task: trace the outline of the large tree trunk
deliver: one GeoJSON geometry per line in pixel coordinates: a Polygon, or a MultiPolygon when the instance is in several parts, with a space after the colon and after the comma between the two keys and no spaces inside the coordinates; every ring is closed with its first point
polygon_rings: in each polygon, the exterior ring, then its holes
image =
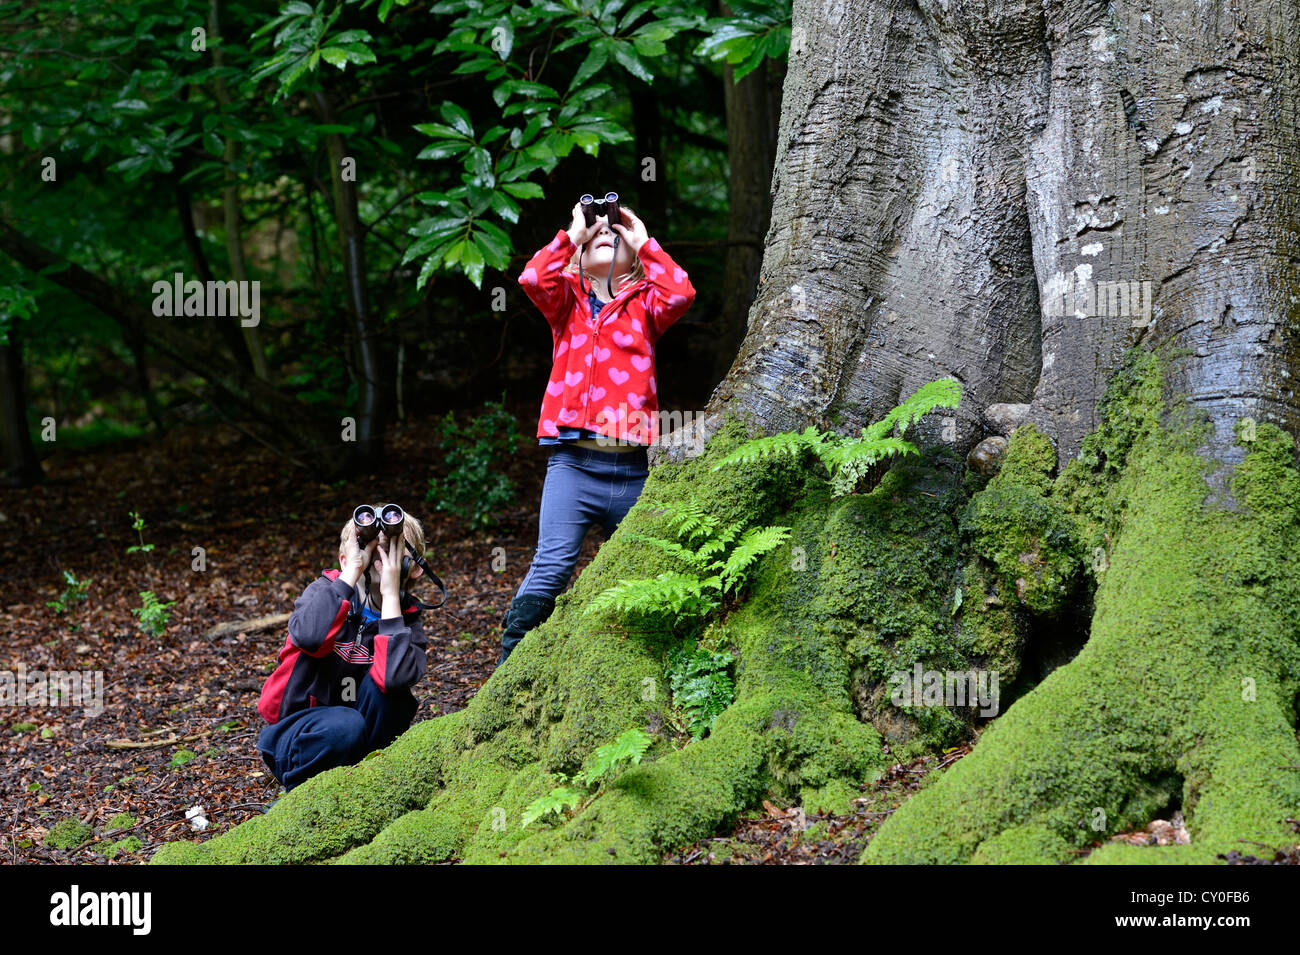
{"type": "Polygon", "coordinates": [[[641,861],[716,831],[763,796],[838,806],[873,769],[971,731],[974,721],[959,707],[893,705],[887,681],[912,668],[996,671],[1010,705],[982,732],[973,751],[891,817],[868,847],[867,861],[1038,861],[1150,859],[1209,861],[1247,840],[1274,846],[1295,840],[1284,820],[1300,807],[1295,705],[1300,671],[1300,478],[1295,465],[1298,269],[1292,218],[1297,190],[1297,10],[1254,0],[1227,7],[1177,2],[1144,12],[1136,3],[925,2],[795,2],[795,43],[784,95],[773,214],[760,288],[737,361],[713,397],[706,452],[655,467],[640,502],[570,591],[464,711],[417,725],[382,755],[318,777],[280,801],[275,811],[201,847],[168,846],[160,861],[430,861],[435,859],[641,861]],[[583,612],[616,579],[655,576],[663,559],[634,535],[670,536],[654,502],[695,501],[720,520],[790,526],[791,542],[762,561],[744,600],[703,631],[702,644],[736,655],[736,698],[704,740],[683,746],[660,734],[645,761],[560,825],[520,827],[519,811],[629,726],[656,730],[671,718],[663,658],[677,636],[629,615],[583,612]],[[924,453],[897,463],[874,490],[836,498],[814,459],[775,459],[716,473],[711,466],[751,430],[796,430],[813,423],[851,434],[929,381],[951,374],[965,386],[962,406],[908,431],[924,453]],[[1192,843],[1153,850],[1097,842],[1181,808],[1192,843]],[[1089,616],[1083,649],[1043,679],[1021,662],[1089,616]],[[990,430],[1014,433],[993,479],[965,471],[964,452],[990,430]]]}

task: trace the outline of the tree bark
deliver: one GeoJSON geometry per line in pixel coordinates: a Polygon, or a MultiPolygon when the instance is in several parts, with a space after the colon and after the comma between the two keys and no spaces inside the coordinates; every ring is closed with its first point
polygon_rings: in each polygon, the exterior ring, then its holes
{"type": "MultiPolygon", "coordinates": [[[[357,345],[357,370],[360,404],[357,416],[357,440],[351,445],[352,459],[355,465],[373,469],[382,463],[383,441],[387,413],[386,400],[381,388],[383,373],[376,336],[377,328],[370,313],[364,247],[366,232],[360,219],[357,186],[354,178],[343,179],[342,162],[347,154],[342,134],[331,133],[325,136],[330,166],[330,179],[336,225],[338,230],[350,312],[357,345]]],[[[325,90],[313,93],[317,110],[324,124],[338,123],[331,100],[325,90]]]]}
{"type": "MultiPolygon", "coordinates": [[[[238,144],[234,136],[227,136],[223,150],[224,175],[223,206],[225,241],[232,279],[242,284],[249,281],[242,246],[241,211],[239,180],[233,168],[238,156],[238,144]]],[[[224,52],[221,45],[222,0],[210,0],[209,21],[209,32],[213,47],[213,64],[218,70],[213,79],[213,94],[223,109],[229,109],[232,102],[223,76],[219,72],[224,62],[224,52]]],[[[258,326],[247,326],[240,324],[246,353],[251,360],[253,369],[258,378],[267,382],[272,381],[258,326]]]]}
{"type": "Polygon", "coordinates": [[[15,321],[8,330],[9,343],[0,346],[0,435],[2,442],[4,468],[0,475],[0,482],[9,487],[27,487],[42,481],[44,474],[33,445],[28,425],[24,366],[22,358],[20,326],[15,321]]]}
{"type": "MultiPolygon", "coordinates": [[[[757,287],[763,255],[762,241],[768,230],[771,213],[771,188],[779,124],[783,65],[769,60],[736,83],[732,66],[725,66],[723,78],[727,127],[729,180],[728,242],[723,275],[723,292],[719,314],[715,378],[721,380],[734,360],[746,332],[746,321],[757,287]]],[[[728,15],[729,7],[722,5],[723,16],[728,15]]]]}

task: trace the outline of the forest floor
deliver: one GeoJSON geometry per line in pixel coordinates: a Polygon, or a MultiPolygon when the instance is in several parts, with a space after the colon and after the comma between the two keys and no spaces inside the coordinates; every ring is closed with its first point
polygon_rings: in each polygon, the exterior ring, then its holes
{"type": "MultiPolygon", "coordinates": [[[[336,562],[338,532],[358,502],[395,499],[424,522],[431,563],[449,587],[446,607],[425,614],[429,666],[417,690],[419,721],[462,708],[492,673],[498,650],[500,620],[531,559],[546,453],[530,443],[504,465],[518,492],[490,530],[472,530],[459,518],[436,512],[424,498],[432,462],[427,422],[408,422],[390,432],[390,460],[382,476],[319,484],[231,428],[193,425],[106,449],[60,452],[46,459],[47,482],[28,490],[0,489],[0,622],[11,636],[0,659],[0,671],[102,671],[104,708],[97,715],[80,706],[5,706],[0,721],[0,863],[140,863],[165,841],[194,837],[196,806],[211,837],[263,812],[282,792],[256,752],[258,694],[284,641],[284,623],[257,630],[248,621],[289,612],[305,585],[336,562]],[[150,637],[136,625],[142,590],[173,603],[163,635],[150,637]],[[59,612],[48,604],[64,598],[66,570],[87,583],[86,598],[59,612]],[[205,550],[206,571],[191,569],[195,547],[205,550]],[[245,624],[213,637],[214,625],[245,624]],[[143,530],[133,530],[132,511],[144,518],[143,530]]],[[[966,755],[962,748],[896,765],[865,787],[851,814],[837,815],[765,804],[738,821],[732,832],[665,855],[665,863],[853,863],[881,823],[933,772],[966,755]]],[[[593,530],[584,546],[578,572],[595,554],[601,534],[593,530]]]]}

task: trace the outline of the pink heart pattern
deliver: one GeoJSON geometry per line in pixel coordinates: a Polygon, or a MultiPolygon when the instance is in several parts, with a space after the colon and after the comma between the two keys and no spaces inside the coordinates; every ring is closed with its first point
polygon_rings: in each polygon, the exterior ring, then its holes
{"type": "Polygon", "coordinates": [[[571,387],[575,386],[581,382],[585,376],[583,372],[566,372],[565,377],[565,384],[571,387]]]}
{"type": "Polygon", "coordinates": [[[558,397],[563,392],[564,386],[560,381],[552,380],[548,382],[546,389],[548,394],[558,397]]]}
{"type": "Polygon", "coordinates": [[[522,283],[535,286],[539,281],[536,270],[532,267],[527,267],[519,278],[522,283]]]}
{"type": "Polygon", "coordinates": [[[609,376],[615,383],[621,385],[626,383],[631,375],[628,372],[616,367],[610,369],[609,376]]]}
{"type": "Polygon", "coordinates": [[[629,347],[636,340],[634,336],[628,333],[624,333],[616,330],[613,334],[613,338],[616,344],[623,348],[629,347]]]}
{"type": "Polygon", "coordinates": [[[646,396],[632,392],[628,392],[627,395],[628,402],[636,409],[640,409],[646,404],[646,396]]]}
{"type": "Polygon", "coordinates": [[[559,414],[559,421],[567,425],[578,419],[579,415],[579,411],[568,409],[562,409],[559,414]]]}
{"type": "MultiPolygon", "coordinates": [[[[590,391],[591,400],[598,401],[602,399],[605,395],[607,393],[605,387],[595,386],[590,391]]],[[[585,393],[582,400],[586,401],[588,399],[585,393]]]]}
{"type": "Polygon", "coordinates": [[[650,368],[653,362],[652,358],[648,356],[643,356],[635,355],[630,358],[632,364],[638,371],[645,372],[650,368]]]}

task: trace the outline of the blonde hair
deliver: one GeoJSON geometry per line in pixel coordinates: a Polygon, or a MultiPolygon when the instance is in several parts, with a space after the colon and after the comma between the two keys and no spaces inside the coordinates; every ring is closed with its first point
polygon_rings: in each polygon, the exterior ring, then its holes
{"type": "MultiPolygon", "coordinates": [[[[644,266],[639,255],[634,254],[631,270],[620,277],[615,294],[628,285],[637,283],[645,279],[644,266]]],[[[579,259],[582,254],[582,249],[580,245],[563,271],[572,274],[577,274],[579,270],[579,259]]],[[[584,266],[583,270],[589,282],[592,282],[590,270],[584,266]]]]}
{"type": "MultiPolygon", "coordinates": [[[[427,551],[422,523],[410,513],[406,511],[403,526],[403,535],[405,542],[410,544],[417,555],[425,558],[427,551]]],[[[350,518],[342,527],[340,533],[340,548],[346,547],[349,531],[354,525],[350,518]]],[[[375,510],[379,511],[380,505],[374,503],[375,510]]],[[[402,553],[405,557],[405,547],[402,553]]]]}

